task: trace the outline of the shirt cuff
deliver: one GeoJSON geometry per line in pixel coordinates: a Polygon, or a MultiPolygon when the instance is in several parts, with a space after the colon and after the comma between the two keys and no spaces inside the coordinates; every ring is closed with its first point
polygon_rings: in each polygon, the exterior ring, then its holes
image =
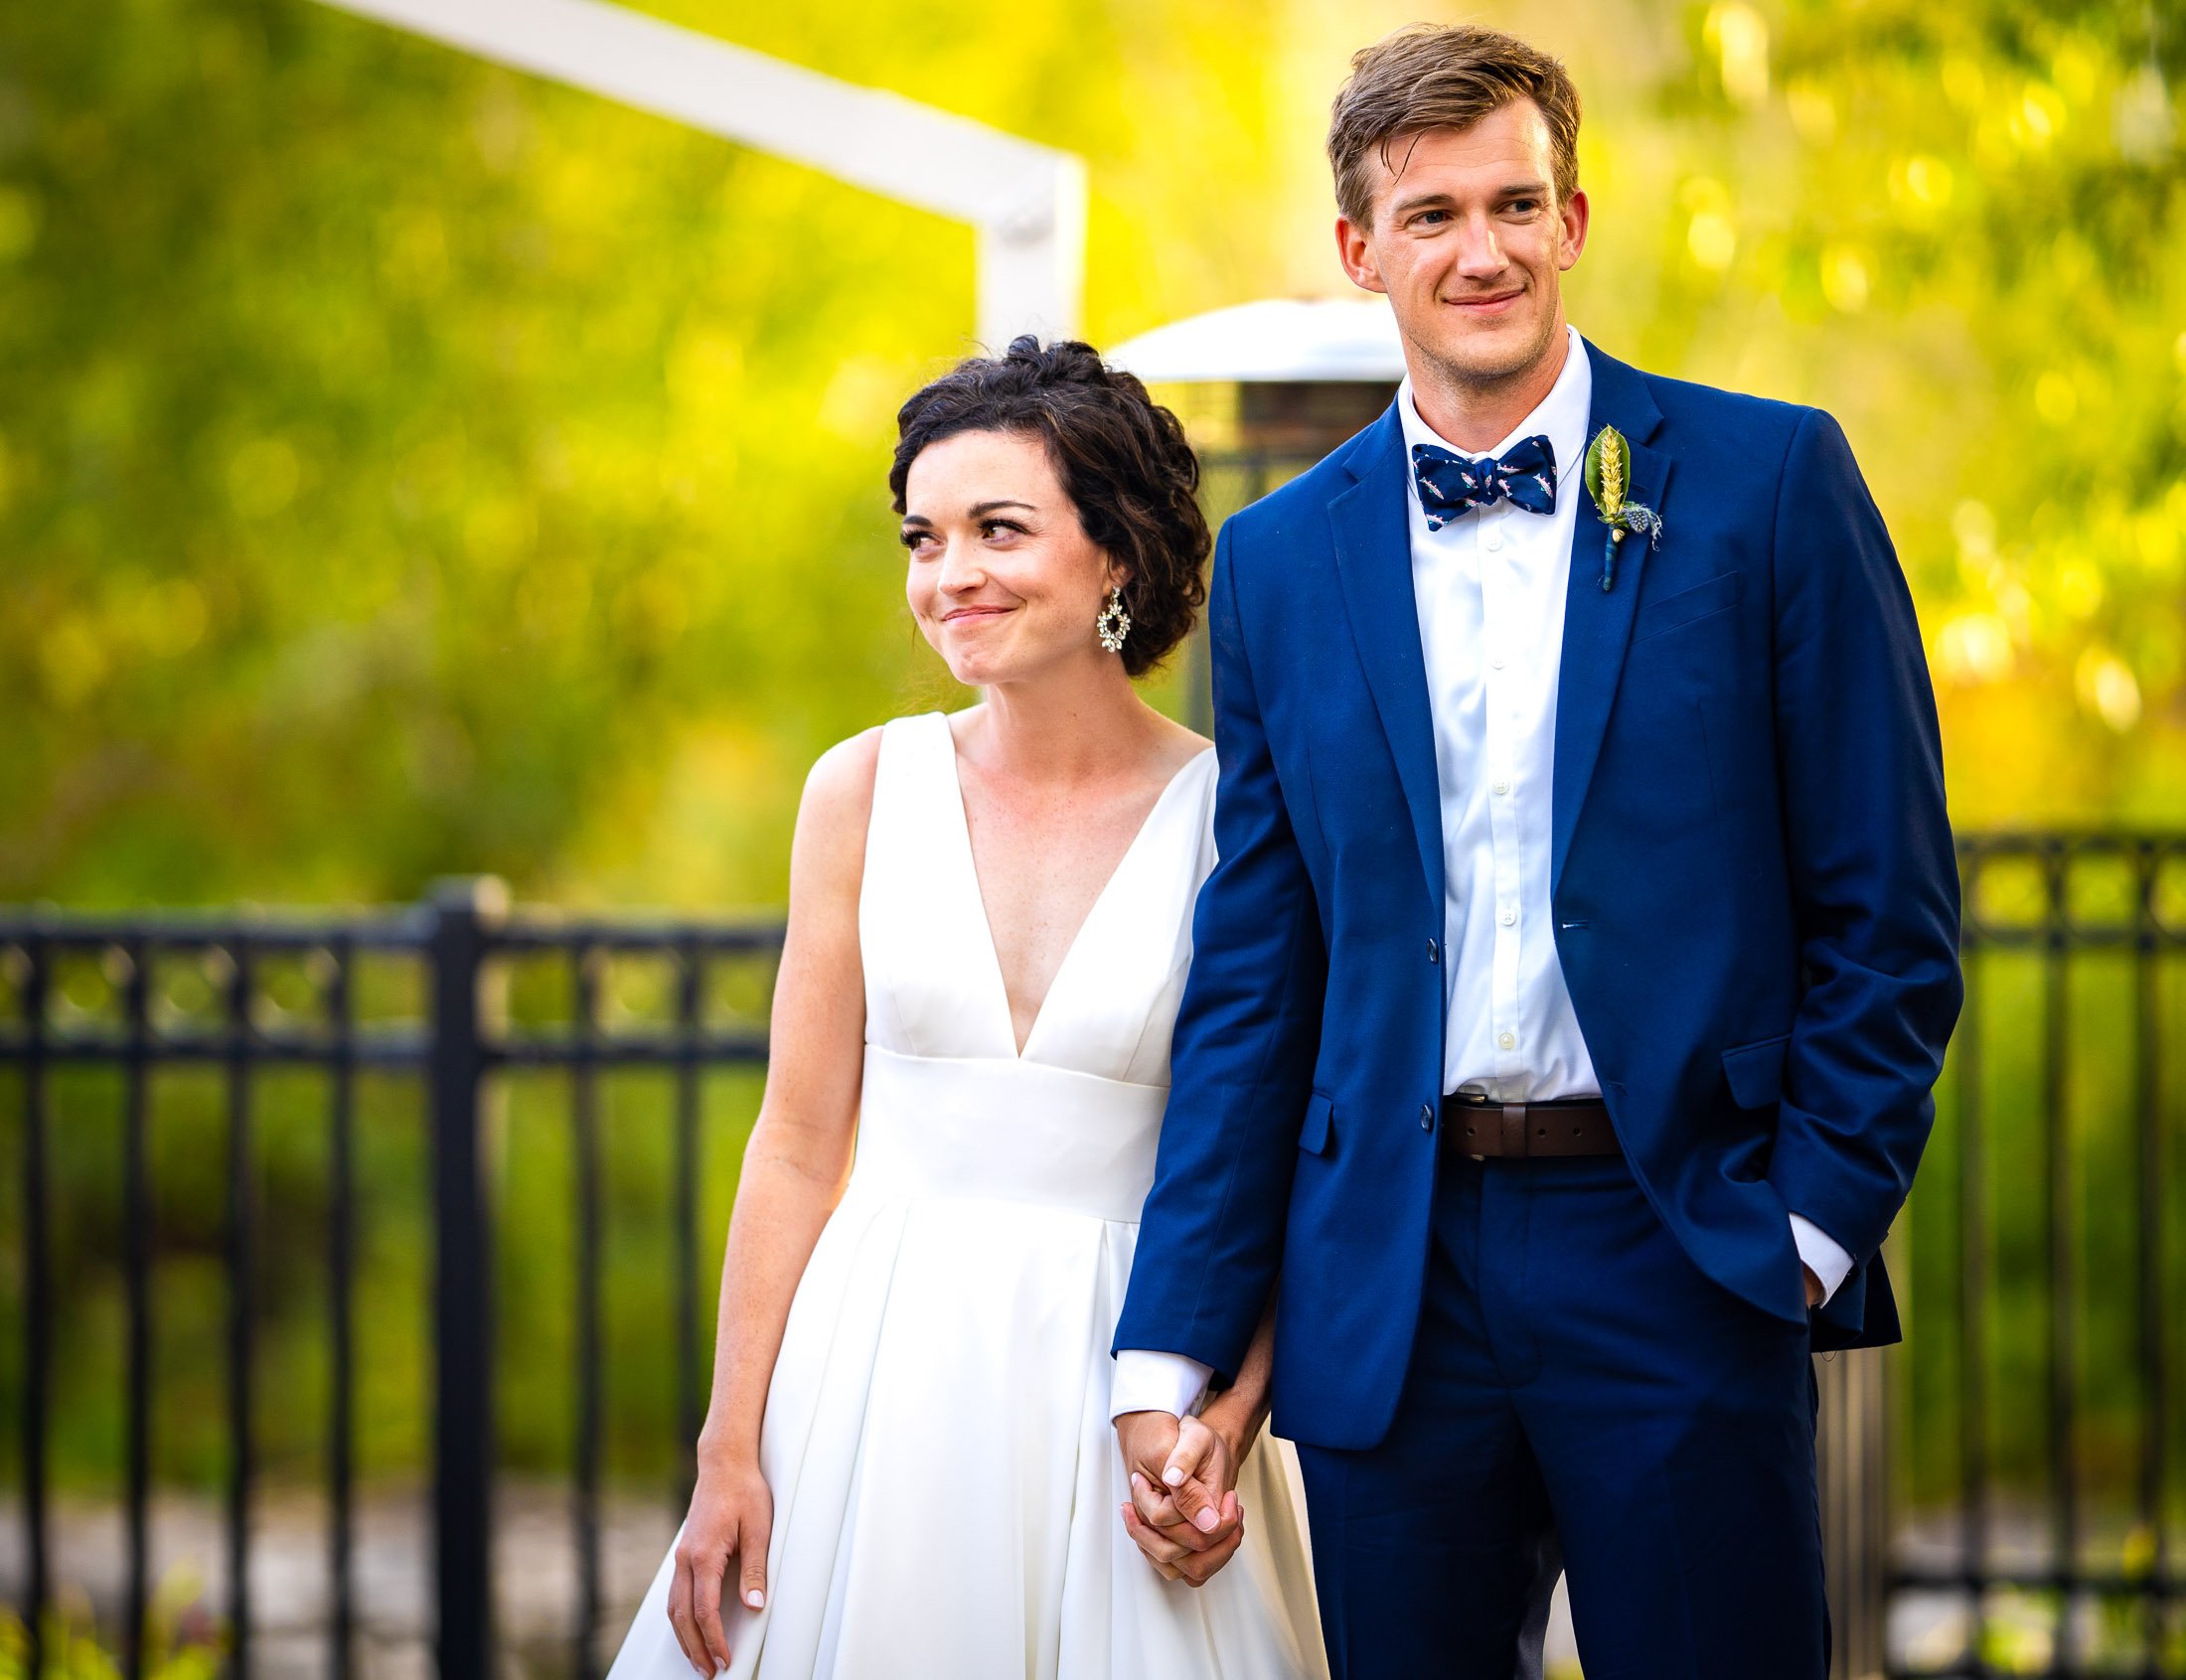
{"type": "Polygon", "coordinates": [[[1826,1304],[1853,1269],[1853,1262],[1847,1251],[1810,1221],[1796,1212],[1789,1215],[1796,1246],[1800,1259],[1821,1284],[1823,1292],[1821,1304],[1826,1304]]]}
{"type": "Polygon", "coordinates": [[[1181,1354],[1123,1348],[1114,1355],[1110,1421],[1132,1411],[1162,1411],[1182,1418],[1193,1414],[1211,1379],[1211,1367],[1181,1354]]]}

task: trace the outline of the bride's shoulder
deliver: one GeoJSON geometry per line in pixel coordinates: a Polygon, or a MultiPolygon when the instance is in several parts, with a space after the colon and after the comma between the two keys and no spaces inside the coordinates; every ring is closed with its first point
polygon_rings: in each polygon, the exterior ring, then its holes
{"type": "Polygon", "coordinates": [[[1214,743],[1194,730],[1172,720],[1165,719],[1166,727],[1162,748],[1165,770],[1171,776],[1180,772],[1211,751],[1214,743]]]}
{"type": "Polygon", "coordinates": [[[833,745],[820,755],[808,773],[800,806],[800,822],[820,822],[831,826],[854,820],[861,827],[870,810],[884,727],[876,725],[833,745]]]}
{"type": "Polygon", "coordinates": [[[820,821],[836,824],[855,822],[860,830],[870,813],[884,743],[890,733],[929,728],[944,715],[938,712],[905,715],[867,728],[832,746],[820,755],[808,773],[800,809],[801,821],[820,821]]]}
{"type": "Polygon", "coordinates": [[[865,844],[883,730],[876,725],[834,745],[820,755],[807,775],[797,814],[791,851],[792,921],[796,921],[800,904],[840,903],[847,915],[856,902],[863,868],[865,844]]]}

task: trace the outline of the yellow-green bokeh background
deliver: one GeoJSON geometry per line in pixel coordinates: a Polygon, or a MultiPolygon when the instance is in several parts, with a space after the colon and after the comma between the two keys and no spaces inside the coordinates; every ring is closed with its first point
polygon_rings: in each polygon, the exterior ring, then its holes
{"type": "MultiPolygon", "coordinates": [[[[443,873],[496,872],[527,902],[713,909],[780,906],[797,789],[826,744],[887,715],[957,698],[907,621],[883,480],[900,396],[974,345],[971,232],[788,165],[298,0],[0,0],[0,900],[105,905],[408,901],[443,873]]],[[[1566,59],[1582,89],[1593,242],[1569,281],[1573,319],[1606,350],[1655,371],[1826,406],[1843,420],[1906,562],[1935,671],[1957,824],[2179,826],[2186,808],[2186,227],[2176,90],[2186,74],[2182,0],[1507,0],[1455,13],[1517,30],[1566,59]]],[[[1271,295],[1339,295],[1321,132],[1349,51],[1420,14],[1395,0],[642,2],[658,16],[1082,154],[1093,188],[1085,331],[1099,345],[1194,312],[1271,295]]],[[[575,1184],[565,1090],[511,1078],[493,1110],[500,1454],[512,1473],[560,1475],[571,1459],[575,1184]]],[[[153,1077],[155,1477],[213,1494],[221,1478],[225,1091],[207,1069],[167,1069],[153,1077]]],[[[116,1071],[82,1067],[52,1081],[55,1484],[111,1498],[120,1459],[124,1311],[116,1071]]],[[[679,1465],[667,1087],[642,1072],[602,1082],[607,1478],[660,1488],[679,1465]]],[[[370,1076],[359,1090],[359,1475],[415,1480],[428,1456],[426,1135],[414,1080],[370,1076]]],[[[327,1404],[324,1081],[281,1071],[258,1081],[260,1468],[270,1485],[320,1478],[327,1404]]],[[[2081,1455],[2094,1502],[2123,1510],[2136,1451],[2126,1091],[2131,977],[2115,965],[2075,989],[2087,1369],[2081,1455]]],[[[2025,965],[1988,976],[1995,1458],[2005,1487],[2039,1485],[2042,1434],[2041,974],[2025,965]]],[[[1920,1325],[1903,1361],[1897,1483],[1915,1507],[1952,1497],[1955,1087],[1948,1081],[1937,1154],[1900,1236],[1902,1296],[1920,1325]]],[[[703,1116],[702,1317],[758,1079],[710,1076],[703,1116]]],[[[365,974],[366,1014],[413,1017],[420,976],[365,974]]],[[[88,958],[56,989],[88,1014],[112,990],[88,958]]],[[[565,1006],[517,985],[519,1018],[551,1026],[565,1006]]],[[[18,1085],[0,1085],[6,1160],[18,1159],[18,1085]]],[[[9,1328],[0,1414],[23,1393],[9,1328]]],[[[202,1011],[218,998],[202,974],[177,983],[202,1011]]]]}
{"type": "MultiPolygon", "coordinates": [[[[790,819],[805,766],[833,738],[949,692],[904,616],[883,482],[895,402],[972,343],[969,230],[595,98],[532,80],[303,0],[0,0],[0,899],[92,904],[404,899],[444,871],[497,871],[527,900],[707,907],[781,902],[790,819]]],[[[1845,422],[1914,583],[1944,710],[1953,814],[1962,825],[2176,820],[2181,814],[2181,522],[2186,520],[2186,269],[2173,87],[2186,50],[2176,3],[1580,0],[1474,8],[1563,56],[1587,99],[1581,158],[1595,235],[1570,284],[1572,316],[1604,348],[1653,370],[1827,406],[1845,422]]],[[[1338,293],[1321,133],[1349,50],[1418,14],[1404,5],[1065,0],[1045,7],[828,0],[803,8],[648,0],[659,16],[1083,154],[1093,187],[1085,331],[1102,345],[1184,314],[1267,295],[1338,293]]]]}

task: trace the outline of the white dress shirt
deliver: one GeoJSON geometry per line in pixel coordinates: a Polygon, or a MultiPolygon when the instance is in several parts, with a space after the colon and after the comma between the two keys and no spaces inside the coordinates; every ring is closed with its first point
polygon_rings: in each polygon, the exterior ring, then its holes
{"type": "MultiPolygon", "coordinates": [[[[1407,497],[1413,583],[1436,746],[1445,872],[1446,1092],[1464,1091],[1508,1103],[1598,1096],[1601,1089],[1559,965],[1550,902],[1553,750],[1564,619],[1574,528],[1587,501],[1582,471],[1592,396],[1591,367],[1579,332],[1567,325],[1567,350],[1559,377],[1542,402],[1486,453],[1499,456],[1526,437],[1546,435],[1558,470],[1555,511],[1543,517],[1504,501],[1465,512],[1432,530],[1416,490],[1407,497]]],[[[1198,1403],[1210,1375],[1206,1366],[1178,1354],[1121,1350],[1114,1375],[1112,1414],[1157,1409],[1184,1415],[1198,1403]]],[[[1852,1269],[1847,1251],[1802,1217],[1790,1216],[1799,1257],[1831,1295],[1852,1269]]],[[[1396,397],[1409,470],[1412,448],[1425,443],[1470,456],[1431,429],[1418,413],[1409,377],[1396,397]]]]}

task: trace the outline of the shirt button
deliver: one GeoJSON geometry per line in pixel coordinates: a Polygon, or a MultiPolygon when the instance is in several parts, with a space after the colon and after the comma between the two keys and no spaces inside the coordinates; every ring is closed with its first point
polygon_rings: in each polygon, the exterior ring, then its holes
{"type": "Polygon", "coordinates": [[[1507,1050],[1513,1048],[1516,1042],[1515,1035],[1507,1030],[1498,1034],[1497,1041],[1499,1047],[1507,1050]]]}
{"type": "Polygon", "coordinates": [[[1491,551],[1498,551],[1503,545],[1502,538],[1499,533],[1490,531],[1484,538],[1484,546],[1491,551]]]}
{"type": "Polygon", "coordinates": [[[1439,950],[1437,941],[1433,938],[1429,938],[1427,942],[1427,952],[1429,963],[1434,964],[1439,961],[1439,950]]]}
{"type": "Polygon", "coordinates": [[[1493,793],[1498,796],[1507,796],[1511,787],[1507,781],[1499,781],[1493,784],[1493,793]]]}
{"type": "Polygon", "coordinates": [[[1504,660],[1501,655],[1492,656],[1489,662],[1492,669],[1499,670],[1504,668],[1504,660]]]}
{"type": "Polygon", "coordinates": [[[1420,1113],[1420,1125],[1422,1130],[1426,1132],[1432,1132],[1434,1124],[1434,1109],[1432,1105],[1423,1104],[1420,1113]]]}
{"type": "Polygon", "coordinates": [[[1514,925],[1516,918],[1516,912],[1514,908],[1506,907],[1500,911],[1500,920],[1502,925],[1507,926],[1514,925]]]}

